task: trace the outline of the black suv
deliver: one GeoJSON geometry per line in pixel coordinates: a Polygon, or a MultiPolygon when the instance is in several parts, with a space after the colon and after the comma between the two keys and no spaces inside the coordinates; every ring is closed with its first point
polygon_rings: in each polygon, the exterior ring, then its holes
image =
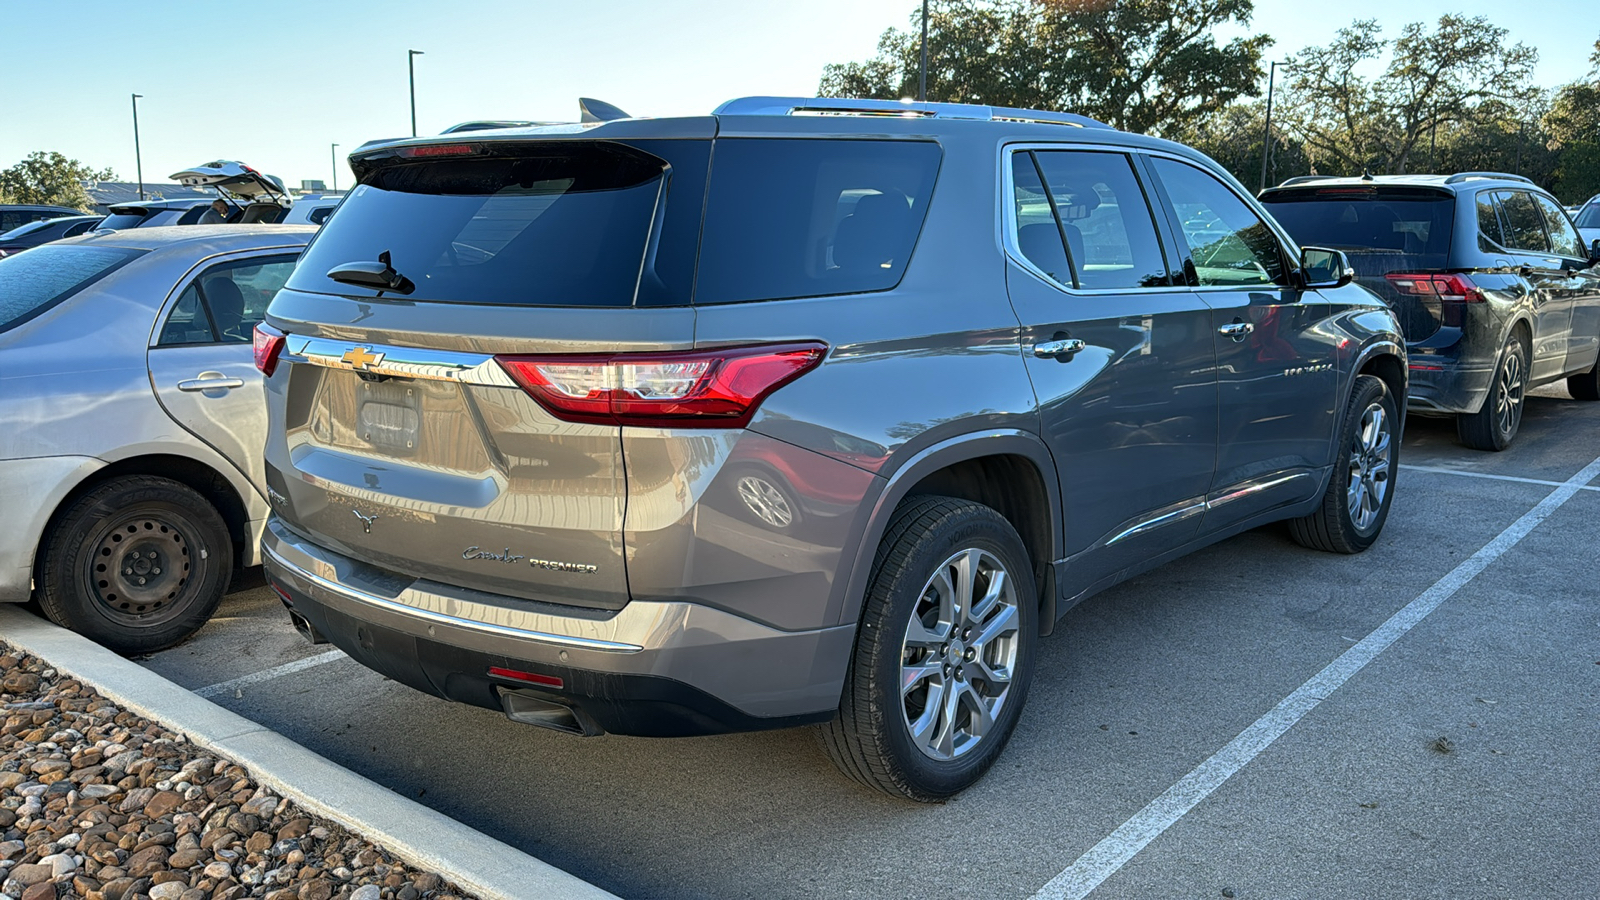
{"type": "Polygon", "coordinates": [[[1386,299],[1402,324],[1409,352],[1411,409],[1424,414],[1455,414],[1460,442],[1475,449],[1500,450],[1509,445],[1518,430],[1526,390],[1564,377],[1574,398],[1600,401],[1600,267],[1561,205],[1528,179],[1509,174],[1469,172],[1447,176],[1417,175],[1344,178],[1302,175],[1261,193],[1260,199],[1297,242],[1345,250],[1362,283],[1386,299]]]}

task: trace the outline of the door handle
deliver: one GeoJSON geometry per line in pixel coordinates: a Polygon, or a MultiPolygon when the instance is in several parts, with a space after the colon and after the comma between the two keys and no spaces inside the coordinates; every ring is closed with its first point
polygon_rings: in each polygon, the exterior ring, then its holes
{"type": "Polygon", "coordinates": [[[1085,349],[1087,345],[1084,340],[1072,338],[1064,338],[1043,342],[1035,343],[1032,348],[1033,355],[1040,358],[1050,358],[1064,361],[1069,360],[1077,353],[1085,349]]]}
{"type": "Polygon", "coordinates": [[[1246,336],[1253,332],[1254,328],[1253,324],[1244,322],[1235,322],[1218,328],[1218,332],[1223,335],[1230,337],[1236,342],[1243,341],[1246,336]]]}
{"type": "Polygon", "coordinates": [[[186,392],[200,392],[212,390],[225,390],[242,387],[244,383],[243,379],[226,377],[218,372],[202,372],[197,378],[181,381],[177,385],[178,390],[186,392]]]}

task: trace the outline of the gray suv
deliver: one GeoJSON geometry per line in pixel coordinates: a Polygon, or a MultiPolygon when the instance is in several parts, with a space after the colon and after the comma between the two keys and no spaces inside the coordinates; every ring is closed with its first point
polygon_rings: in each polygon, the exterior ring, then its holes
{"type": "Polygon", "coordinates": [[[266,573],[301,631],[416,689],[569,732],[670,736],[820,724],[824,747],[844,771],[869,786],[922,801],[948,797],[975,781],[1003,750],[1028,692],[1038,642],[1077,601],[1135,574],[1247,529],[1285,518],[1302,544],[1336,552],[1360,552],[1378,537],[1391,502],[1407,387],[1404,346],[1391,311],[1356,284],[1339,252],[1298,248],[1227,174],[1194,150],[1069,115],[976,106],[752,97],[723,104],[713,116],[529,128],[386,142],[351,155],[358,184],[307,250],[255,336],[268,394],[266,573]]]}

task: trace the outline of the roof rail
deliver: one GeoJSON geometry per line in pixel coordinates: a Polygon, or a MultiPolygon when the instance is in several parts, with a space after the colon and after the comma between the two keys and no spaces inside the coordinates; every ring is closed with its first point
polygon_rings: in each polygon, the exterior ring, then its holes
{"type": "Polygon", "coordinates": [[[1278,187],[1285,187],[1310,182],[1326,180],[1337,178],[1341,176],[1323,175],[1303,175],[1288,178],[1279,184],[1278,187]]]}
{"type": "Polygon", "coordinates": [[[1476,179],[1485,179],[1510,180],[1533,184],[1532,179],[1514,174],[1486,171],[1471,171],[1452,174],[1445,179],[1445,184],[1456,184],[1464,181],[1476,179]]]}
{"type": "Polygon", "coordinates": [[[746,116],[784,116],[795,115],[954,119],[1055,124],[1083,127],[1111,128],[1104,123],[1079,114],[1017,109],[981,105],[880,100],[874,99],[804,98],[758,96],[729,100],[713,110],[713,115],[746,116]]]}

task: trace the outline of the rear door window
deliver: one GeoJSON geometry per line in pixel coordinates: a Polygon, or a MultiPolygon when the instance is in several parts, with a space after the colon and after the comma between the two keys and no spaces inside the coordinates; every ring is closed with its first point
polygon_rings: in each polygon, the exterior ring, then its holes
{"type": "Polygon", "coordinates": [[[171,310],[159,336],[159,345],[210,343],[247,343],[251,341],[254,328],[261,320],[269,303],[288,278],[296,263],[293,255],[223,262],[204,271],[190,283],[171,310]]]}
{"type": "Polygon", "coordinates": [[[707,304],[886,291],[899,283],[918,239],[942,157],[938,144],[928,141],[752,139],[717,140],[702,237],[694,303],[707,304]]]}
{"type": "Polygon", "coordinates": [[[1088,290],[1113,290],[1167,285],[1167,262],[1162,252],[1149,205],[1127,154],[1084,151],[1039,151],[1032,154],[1043,176],[1050,202],[1072,262],[1077,287],[1088,290]]]}
{"type": "Polygon", "coordinates": [[[1543,216],[1553,251],[1558,254],[1571,259],[1586,260],[1588,255],[1583,248],[1583,243],[1575,228],[1563,210],[1551,199],[1542,195],[1530,194],[1543,216]]]}
{"type": "Polygon", "coordinates": [[[1218,179],[1194,166],[1164,157],[1153,157],[1152,162],[1169,197],[1189,249],[1199,286],[1241,286],[1285,283],[1287,271],[1282,248],[1275,234],[1249,206],[1218,179]]]}
{"type": "Polygon", "coordinates": [[[1476,205],[1478,228],[1480,235],[1480,244],[1487,240],[1488,245],[1481,248],[1487,252],[1506,247],[1506,241],[1497,203],[1492,192],[1485,191],[1479,193],[1476,198],[1476,205]]]}
{"type": "Polygon", "coordinates": [[[1551,249],[1542,216],[1529,193],[1519,191],[1497,192],[1497,198],[1504,218],[1505,246],[1512,250],[1536,253],[1550,253],[1551,249]]]}
{"type": "Polygon", "coordinates": [[[63,246],[44,245],[20,254],[0,259],[0,333],[16,327],[96,282],[140,255],[144,251],[79,245],[63,246]]]}

